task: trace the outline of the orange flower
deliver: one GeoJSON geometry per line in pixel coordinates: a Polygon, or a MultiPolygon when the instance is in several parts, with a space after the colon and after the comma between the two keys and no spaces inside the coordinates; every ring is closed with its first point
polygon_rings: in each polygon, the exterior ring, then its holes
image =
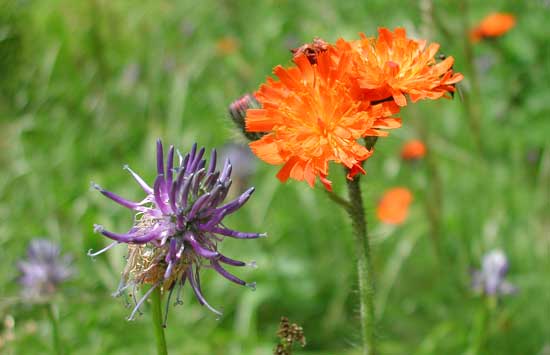
{"type": "Polygon", "coordinates": [[[335,45],[341,50],[350,50],[356,54],[354,70],[360,87],[365,90],[365,94],[373,101],[393,99],[400,106],[406,106],[407,102],[405,95],[408,95],[413,102],[423,99],[437,99],[455,91],[454,85],[464,78],[462,74],[453,72],[452,68],[454,57],[448,57],[442,61],[437,63],[434,58],[440,44],[432,43],[426,48],[426,40],[419,41],[407,38],[405,29],[397,28],[392,32],[386,28],[380,28],[378,39],[368,38],[363,34],[360,40],[349,42],[340,39],[335,45]]]}
{"type": "Polygon", "coordinates": [[[420,159],[424,157],[426,153],[426,148],[423,142],[419,140],[410,140],[403,145],[401,152],[401,157],[405,160],[411,160],[420,159]]]}
{"type": "Polygon", "coordinates": [[[408,214],[409,205],[413,201],[413,197],[411,193],[407,188],[401,187],[397,187],[386,191],[379,203],[377,209],[377,215],[378,219],[385,223],[392,224],[400,224],[404,222],[408,214]]]}
{"type": "Polygon", "coordinates": [[[398,107],[392,103],[373,105],[361,99],[361,90],[350,80],[351,58],[347,53],[337,54],[331,46],[327,51],[319,52],[316,57],[316,64],[311,64],[306,55],[294,57],[296,66],[285,69],[279,65],[273,70],[279,81],[269,78],[267,83],[263,84],[255,95],[263,108],[247,110],[246,127],[247,132],[267,132],[262,138],[249,144],[252,151],[261,159],[270,164],[277,165],[285,164],[276,176],[283,182],[290,178],[306,182],[313,187],[317,175],[327,189],[331,190],[331,182],[327,179],[329,161],[341,163],[350,170],[348,175],[350,179],[359,172],[364,173],[362,162],[372,155],[373,150],[368,150],[356,140],[366,136],[383,136],[388,134],[379,129],[386,128],[398,128],[401,120],[387,117],[398,111],[398,107]]]}
{"type": "Polygon", "coordinates": [[[221,55],[229,55],[237,51],[239,44],[238,40],[232,37],[228,36],[227,37],[223,37],[219,39],[216,43],[216,51],[221,55]]]}
{"type": "Polygon", "coordinates": [[[471,31],[470,36],[472,41],[476,42],[484,38],[501,36],[507,32],[514,27],[516,23],[516,19],[514,15],[506,13],[492,13],[487,16],[471,31]]]}

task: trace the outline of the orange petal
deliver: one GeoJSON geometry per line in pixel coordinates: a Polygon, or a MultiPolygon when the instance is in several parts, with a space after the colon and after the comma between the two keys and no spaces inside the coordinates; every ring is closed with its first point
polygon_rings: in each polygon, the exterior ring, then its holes
{"type": "Polygon", "coordinates": [[[326,189],[327,191],[331,192],[332,190],[332,182],[330,180],[326,179],[326,175],[322,175],[322,173],[319,177],[320,180],[326,189]]]}
{"type": "Polygon", "coordinates": [[[264,136],[260,139],[256,141],[249,143],[249,147],[251,148],[252,152],[262,160],[269,164],[276,165],[281,164],[285,161],[281,156],[277,143],[274,139],[272,133],[264,136]]]}
{"type": "Polygon", "coordinates": [[[291,159],[287,161],[276,175],[279,180],[283,183],[287,181],[294,166],[298,161],[298,159],[296,158],[291,158],[291,159]]]}
{"type": "Polygon", "coordinates": [[[272,116],[268,115],[267,111],[264,109],[248,109],[246,112],[245,123],[247,132],[268,132],[273,129],[274,126],[277,122],[273,120],[272,116]]]}
{"type": "Polygon", "coordinates": [[[400,90],[393,90],[391,91],[393,99],[395,100],[396,104],[402,107],[407,105],[407,102],[406,98],[400,90]]]}

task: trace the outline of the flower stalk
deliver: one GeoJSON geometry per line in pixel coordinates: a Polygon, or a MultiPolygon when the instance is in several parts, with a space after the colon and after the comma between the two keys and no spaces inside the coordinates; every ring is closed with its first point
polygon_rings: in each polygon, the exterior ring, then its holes
{"type": "MultiPolygon", "coordinates": [[[[362,330],[363,352],[365,355],[377,353],[375,332],[376,326],[374,303],[374,275],[373,271],[366,219],[360,184],[360,176],[356,176],[353,180],[347,180],[348,196],[349,200],[347,209],[346,210],[351,220],[353,232],[355,239],[355,247],[356,253],[358,278],[361,328],[362,330]]],[[[377,141],[377,137],[365,137],[365,146],[368,150],[372,150],[377,141]]]]}
{"type": "Polygon", "coordinates": [[[47,309],[48,317],[50,321],[52,334],[52,338],[55,352],[58,355],[63,355],[63,349],[59,333],[59,325],[58,312],[57,308],[53,302],[47,303],[47,309]]]}
{"type": "Polygon", "coordinates": [[[496,307],[496,296],[492,295],[487,295],[483,297],[479,310],[476,315],[475,323],[473,325],[472,340],[471,346],[468,350],[467,355],[479,355],[484,353],[485,344],[489,333],[489,329],[491,322],[492,315],[496,307]]]}
{"type": "Polygon", "coordinates": [[[163,319],[162,315],[161,302],[162,297],[161,294],[160,287],[156,287],[151,296],[152,315],[153,329],[155,334],[157,353],[159,355],[168,355],[164,332],[163,319]]]}
{"type": "Polygon", "coordinates": [[[357,261],[358,281],[360,297],[360,313],[364,353],[365,355],[370,354],[372,355],[377,353],[376,347],[375,330],[376,327],[374,307],[374,283],[373,270],[370,252],[370,246],[367,231],[367,226],[360,185],[360,178],[358,175],[355,179],[347,181],[348,193],[350,206],[347,210],[350,217],[355,238],[355,247],[357,255],[357,261]]]}

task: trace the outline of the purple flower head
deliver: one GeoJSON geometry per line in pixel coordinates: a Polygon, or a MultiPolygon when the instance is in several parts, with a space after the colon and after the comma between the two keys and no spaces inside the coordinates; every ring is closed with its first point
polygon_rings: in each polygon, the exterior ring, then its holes
{"type": "Polygon", "coordinates": [[[204,147],[197,152],[197,144],[193,146],[190,152],[183,156],[170,146],[165,162],[162,143],[157,140],[157,176],[152,187],[128,167],[125,167],[147,195],[141,202],[135,202],[127,200],[94,184],[93,187],[118,204],[135,211],[135,221],[133,227],[126,233],[117,233],[109,231],[100,225],[95,225],[93,229],[114,241],[107,247],[95,253],[88,252],[90,256],[95,256],[121,243],[128,244],[127,264],[118,290],[114,295],[119,295],[131,285],[135,296],[136,287],[142,284],[152,285],[148,292],[137,302],[129,318],[133,319],[139,308],[155,288],[160,287],[164,292],[169,291],[168,304],[173,290],[178,287],[178,304],[180,291],[187,280],[200,304],[205,306],[216,314],[222,315],[207,303],[201,290],[199,270],[203,267],[212,268],[225,278],[240,285],[244,285],[254,288],[255,283],[247,283],[227,271],[223,265],[238,266],[253,265],[227,257],[218,250],[218,244],[225,237],[241,239],[252,239],[265,236],[265,234],[235,231],[222,224],[225,217],[235,212],[246,203],[255,189],[250,188],[231,202],[224,203],[232,182],[230,177],[232,169],[231,163],[227,159],[221,171],[216,171],[216,150],[212,151],[209,165],[203,157],[205,151],[204,147]]]}
{"type": "Polygon", "coordinates": [[[488,295],[505,295],[513,293],[516,291],[516,287],[504,279],[506,275],[509,267],[507,258],[503,251],[499,250],[493,250],[483,256],[481,270],[474,271],[472,275],[472,286],[476,291],[484,293],[488,295]]]}
{"type": "Polygon", "coordinates": [[[21,273],[18,281],[23,286],[22,293],[23,298],[34,301],[40,301],[45,300],[54,294],[61,283],[70,278],[73,274],[71,267],[71,257],[67,255],[61,257],[59,246],[51,241],[43,239],[34,239],[30,244],[27,250],[27,258],[18,262],[18,268],[21,273]]]}

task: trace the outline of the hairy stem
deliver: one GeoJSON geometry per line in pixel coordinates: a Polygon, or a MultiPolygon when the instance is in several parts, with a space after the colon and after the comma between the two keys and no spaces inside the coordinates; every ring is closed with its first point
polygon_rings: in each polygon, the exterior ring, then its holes
{"type": "Polygon", "coordinates": [[[357,255],[357,261],[358,281],[360,297],[360,313],[363,343],[364,347],[364,354],[377,354],[375,334],[374,289],[374,283],[369,241],[367,233],[367,227],[360,186],[360,179],[358,175],[352,180],[348,180],[347,183],[350,206],[347,210],[350,217],[355,238],[355,247],[357,255]]]}
{"type": "Polygon", "coordinates": [[[347,211],[350,207],[351,206],[349,202],[344,198],[341,197],[335,193],[331,191],[325,190],[326,193],[329,198],[334,202],[342,207],[347,211]]]}
{"type": "Polygon", "coordinates": [[[167,350],[164,332],[162,313],[161,306],[161,294],[160,287],[156,287],[156,288],[151,295],[152,307],[152,315],[153,327],[155,335],[156,340],[157,354],[162,355],[167,355],[167,350]]]}

